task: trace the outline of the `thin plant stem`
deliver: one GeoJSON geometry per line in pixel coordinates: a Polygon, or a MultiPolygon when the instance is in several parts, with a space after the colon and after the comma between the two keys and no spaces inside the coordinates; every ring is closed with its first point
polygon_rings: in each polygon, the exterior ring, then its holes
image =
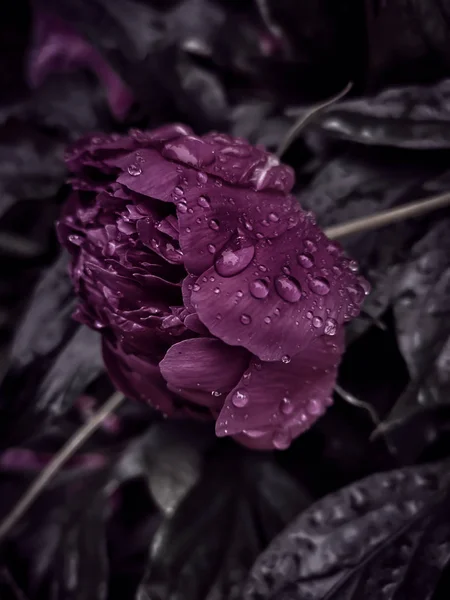
{"type": "Polygon", "coordinates": [[[26,512],[33,502],[62,467],[112,412],[118,408],[125,398],[122,393],[116,392],[107,400],[99,410],[95,412],[87,422],[79,428],[42,471],[41,471],[14,508],[7,516],[0,525],[0,543],[26,512]]]}
{"type": "Polygon", "coordinates": [[[396,223],[412,218],[420,216],[427,213],[450,205],[450,193],[446,193],[413,202],[397,208],[390,209],[376,213],[376,214],[352,220],[345,223],[329,227],[325,229],[326,235],[331,239],[342,238],[352,234],[359,233],[375,229],[396,223]]]}
{"type": "Polygon", "coordinates": [[[310,109],[305,111],[289,130],[277,149],[276,154],[280,159],[301,131],[315,116],[326,108],[340,100],[351,90],[353,83],[349,82],[344,89],[332,97],[327,99],[324,101],[311,107],[310,109]]]}

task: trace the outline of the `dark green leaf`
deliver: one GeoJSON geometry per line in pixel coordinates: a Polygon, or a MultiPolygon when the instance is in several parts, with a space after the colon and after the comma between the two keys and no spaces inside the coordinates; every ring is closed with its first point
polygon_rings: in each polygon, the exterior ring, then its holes
{"type": "Polygon", "coordinates": [[[450,489],[449,462],[420,466],[374,475],[326,497],[309,508],[274,541],[269,548],[257,561],[251,572],[244,596],[245,600],[380,600],[425,600],[429,599],[450,556],[450,532],[449,503],[450,489]]]}
{"type": "Polygon", "coordinates": [[[209,459],[202,477],[185,498],[171,519],[166,522],[156,534],[152,547],[147,574],[138,594],[139,600],[157,600],[240,599],[242,595],[242,583],[254,559],[273,537],[308,501],[292,480],[272,462],[270,457],[251,454],[226,444],[222,451],[209,459]]]}
{"type": "Polygon", "coordinates": [[[435,86],[429,87],[409,86],[384,90],[379,95],[353,100],[345,100],[323,111],[311,122],[311,126],[328,135],[344,140],[362,144],[415,149],[448,149],[450,145],[450,80],[444,80],[435,86]]]}
{"type": "Polygon", "coordinates": [[[0,437],[2,445],[14,445],[21,441],[37,427],[36,417],[39,413],[42,418],[62,413],[85,388],[103,370],[98,334],[78,325],[71,317],[75,304],[65,256],[61,256],[42,278],[34,292],[21,324],[18,329],[12,346],[9,365],[0,386],[0,437]],[[15,422],[15,430],[11,430],[10,422],[15,422]],[[7,424],[7,430],[3,431],[3,424],[7,424]]]}
{"type": "Polygon", "coordinates": [[[402,352],[411,376],[410,384],[386,418],[385,426],[410,416],[415,412],[427,407],[449,402],[450,393],[450,222],[448,219],[438,223],[418,242],[414,245],[406,264],[393,268],[392,291],[399,347],[402,352]]]}

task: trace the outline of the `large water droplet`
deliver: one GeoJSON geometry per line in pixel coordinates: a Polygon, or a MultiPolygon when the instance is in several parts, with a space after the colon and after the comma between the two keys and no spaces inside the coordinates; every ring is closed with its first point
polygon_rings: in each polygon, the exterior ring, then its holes
{"type": "Polygon", "coordinates": [[[209,221],[209,226],[212,230],[217,231],[219,228],[219,224],[217,220],[213,219],[209,221]]]}
{"type": "Polygon", "coordinates": [[[246,325],[250,324],[252,320],[250,316],[246,314],[242,314],[244,315],[241,315],[240,320],[242,324],[246,325]]]}
{"type": "Polygon", "coordinates": [[[248,246],[235,249],[225,249],[215,263],[215,267],[220,276],[226,277],[230,277],[238,274],[244,270],[249,265],[253,258],[255,253],[255,249],[254,246],[248,246]]]}
{"type": "Polygon", "coordinates": [[[244,390],[238,390],[233,393],[233,394],[231,399],[232,403],[235,407],[241,408],[246,406],[249,402],[249,398],[248,393],[244,390]]]}
{"type": "Polygon", "coordinates": [[[294,409],[294,405],[292,401],[288,398],[284,397],[281,402],[280,405],[280,412],[285,415],[289,415],[293,413],[294,409]]]}
{"type": "Polygon", "coordinates": [[[208,175],[205,173],[200,171],[200,172],[197,173],[197,180],[199,184],[206,184],[208,180],[208,175]]]}
{"type": "Polygon", "coordinates": [[[141,175],[142,171],[141,167],[135,164],[132,164],[128,166],[128,169],[127,169],[130,176],[136,177],[140,175],[141,175]]]}
{"type": "Polygon", "coordinates": [[[321,317],[315,316],[317,317],[313,317],[312,322],[312,323],[315,328],[320,328],[323,324],[323,320],[321,317]]]}
{"type": "Polygon", "coordinates": [[[288,432],[283,430],[278,430],[280,431],[275,432],[272,438],[272,442],[274,447],[279,450],[283,450],[289,447],[291,440],[290,436],[288,432]]]}
{"type": "Polygon", "coordinates": [[[258,299],[262,299],[267,297],[269,290],[267,282],[261,279],[257,279],[259,280],[252,281],[249,286],[249,289],[252,296],[258,299]]]}
{"type": "Polygon", "coordinates": [[[299,264],[304,268],[307,269],[311,268],[314,264],[314,258],[311,254],[307,253],[301,253],[303,254],[298,255],[297,259],[299,264]]]}
{"type": "Polygon", "coordinates": [[[347,290],[350,295],[351,295],[354,302],[359,303],[361,302],[366,294],[364,288],[358,283],[354,283],[356,284],[351,284],[347,286],[347,290]]]}
{"type": "Polygon", "coordinates": [[[279,296],[284,300],[288,302],[293,303],[297,302],[300,298],[302,293],[300,284],[295,278],[286,276],[277,276],[275,279],[275,288],[279,296]]]}
{"type": "Polygon", "coordinates": [[[325,322],[325,325],[324,332],[326,335],[333,336],[336,334],[338,324],[336,320],[332,318],[328,318],[325,322]]]}
{"type": "Polygon", "coordinates": [[[209,208],[210,204],[210,202],[208,198],[205,196],[203,195],[199,197],[197,201],[198,205],[203,208],[209,208]]]}
{"type": "Polygon", "coordinates": [[[307,408],[309,414],[316,416],[321,414],[325,411],[322,405],[319,400],[315,399],[311,399],[308,403],[307,408]]]}
{"type": "Polygon", "coordinates": [[[311,279],[308,283],[311,291],[321,296],[328,294],[330,290],[330,285],[327,279],[323,277],[317,277],[311,279]]]}

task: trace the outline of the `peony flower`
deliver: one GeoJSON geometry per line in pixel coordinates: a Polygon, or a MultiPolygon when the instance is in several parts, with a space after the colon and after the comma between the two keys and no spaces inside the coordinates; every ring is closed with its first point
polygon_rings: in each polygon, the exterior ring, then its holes
{"type": "Polygon", "coordinates": [[[128,136],[91,136],[80,141],[69,150],[66,161],[73,174],[73,192],[58,226],[59,239],[72,255],[72,277],[80,302],[75,318],[102,332],[105,365],[115,385],[129,397],[147,402],[169,416],[195,416],[215,419],[217,436],[232,436],[248,446],[264,449],[289,447],[291,440],[310,427],[330,405],[338,364],[343,351],[343,323],[357,315],[368,285],[357,273],[356,263],[345,257],[340,247],[328,239],[290,193],[294,179],[291,169],[260,148],[216,132],[197,138],[187,126],[174,125],[147,132],[134,131],[128,136]]]}

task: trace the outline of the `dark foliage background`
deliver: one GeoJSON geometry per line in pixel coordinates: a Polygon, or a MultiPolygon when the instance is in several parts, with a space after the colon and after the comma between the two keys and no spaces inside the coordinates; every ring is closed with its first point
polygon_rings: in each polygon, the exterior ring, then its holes
{"type": "MultiPolygon", "coordinates": [[[[275,150],[293,121],[288,109],[305,110],[353,82],[352,93],[311,121],[284,157],[296,170],[298,199],[325,226],[450,190],[450,1],[444,0],[63,0],[14,1],[0,6],[0,371],[0,518],[8,513],[34,477],[76,429],[113,391],[103,370],[97,335],[70,320],[74,304],[64,256],[59,250],[52,225],[67,194],[63,154],[66,144],[88,131],[124,131],[131,127],[148,128],[170,121],[185,121],[201,133],[213,128],[228,131],[275,150]],[[46,64],[42,53],[48,47],[37,24],[44,14],[70,26],[120,76],[118,89],[88,60],[64,58],[70,43],[46,64]]],[[[360,600],[444,600],[450,595],[450,214],[443,209],[424,218],[348,238],[343,242],[374,287],[361,316],[348,327],[348,346],[340,372],[336,402],[321,421],[283,453],[253,453],[214,436],[211,426],[187,422],[165,422],[148,407],[127,403],[103,425],[52,482],[0,547],[0,600],[360,600]],[[376,424],[366,409],[348,403],[349,396],[371,406],[383,424],[376,424]]]]}

